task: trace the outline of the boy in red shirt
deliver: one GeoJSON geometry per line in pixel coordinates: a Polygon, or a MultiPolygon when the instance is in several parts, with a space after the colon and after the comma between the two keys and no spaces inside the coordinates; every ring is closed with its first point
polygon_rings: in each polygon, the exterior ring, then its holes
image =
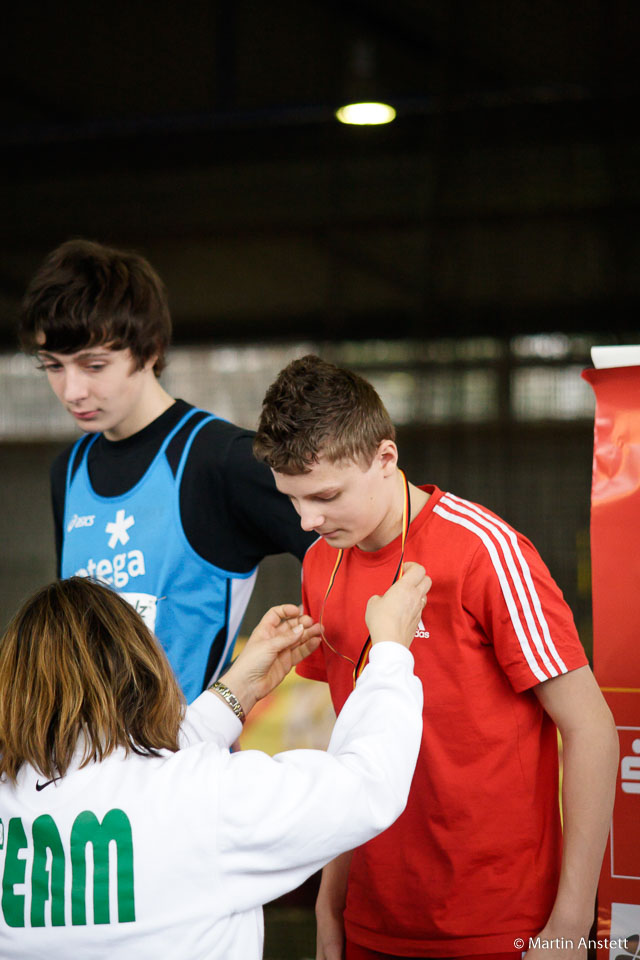
{"type": "Polygon", "coordinates": [[[304,529],[318,534],[303,563],[303,598],[306,612],[322,624],[324,642],[298,669],[303,676],[328,681],[336,711],[343,705],[368,654],[364,611],[368,597],[385,592],[406,559],[423,563],[433,581],[430,600],[412,647],[425,692],[423,741],[407,809],[393,826],[376,839],[325,867],[317,904],[318,960],[388,960],[395,957],[519,957],[572,960],[584,957],[611,810],[617,762],[617,737],[611,715],[590,671],[568,607],[533,545],[490,511],[430,485],[413,486],[399,469],[394,427],[375,389],[359,376],[309,355],[285,367],[266,394],[254,448],[258,457],[271,465],[278,489],[292,500],[304,529]],[[564,742],[563,839],[558,806],[557,727],[564,742]]]}

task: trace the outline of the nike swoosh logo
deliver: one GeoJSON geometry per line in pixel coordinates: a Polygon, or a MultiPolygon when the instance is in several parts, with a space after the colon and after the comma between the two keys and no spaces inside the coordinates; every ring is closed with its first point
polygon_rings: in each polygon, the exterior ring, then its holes
{"type": "Polygon", "coordinates": [[[56,781],[61,779],[61,777],[56,777],[43,783],[37,781],[35,787],[36,791],[40,791],[56,781]]]}

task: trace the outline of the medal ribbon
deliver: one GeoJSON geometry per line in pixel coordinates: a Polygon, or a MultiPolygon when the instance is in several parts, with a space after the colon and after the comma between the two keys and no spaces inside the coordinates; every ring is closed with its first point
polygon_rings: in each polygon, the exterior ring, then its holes
{"type": "MultiPolygon", "coordinates": [[[[326,637],[323,622],[324,613],[327,601],[336,579],[345,551],[341,548],[338,553],[328,584],[322,604],[319,621],[323,641],[333,653],[351,663],[353,667],[353,683],[354,687],[366,664],[371,647],[371,638],[369,634],[356,663],[349,657],[336,650],[329,642],[326,637]]],[[[400,470],[403,479],[404,489],[400,559],[392,581],[391,585],[402,577],[405,546],[411,519],[411,511],[409,485],[405,473],[400,470]]]]}

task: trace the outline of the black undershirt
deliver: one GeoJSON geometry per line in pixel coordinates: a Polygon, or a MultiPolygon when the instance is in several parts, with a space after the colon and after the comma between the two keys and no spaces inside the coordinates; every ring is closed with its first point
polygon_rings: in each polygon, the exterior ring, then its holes
{"type": "MultiPolygon", "coordinates": [[[[248,573],[267,555],[288,552],[302,559],[306,549],[317,536],[301,530],[299,520],[290,502],[277,491],[270,469],[255,459],[252,450],[253,433],[222,420],[215,420],[202,427],[195,437],[187,458],[180,490],[180,512],[185,535],[196,552],[207,561],[229,572],[248,573]]],[[[109,441],[101,434],[89,450],[88,464],[91,483],[98,496],[117,497],[125,494],[143,477],[167,435],[192,406],[177,399],[168,410],[138,433],[119,441],[109,441]]],[[[51,490],[59,575],[62,546],[66,476],[71,447],[54,459],[51,469],[51,490]]],[[[185,444],[195,425],[207,415],[199,412],[183,426],[167,447],[166,458],[175,477],[185,444]]],[[[75,459],[74,472],[82,458],[80,453],[75,459]]],[[[88,435],[81,448],[90,440],[88,435]]]]}

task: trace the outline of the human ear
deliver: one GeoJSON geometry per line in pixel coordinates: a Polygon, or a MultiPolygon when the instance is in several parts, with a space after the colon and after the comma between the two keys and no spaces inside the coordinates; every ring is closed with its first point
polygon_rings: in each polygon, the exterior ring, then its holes
{"type": "Polygon", "coordinates": [[[142,366],[142,370],[146,372],[150,370],[153,371],[158,358],[157,353],[146,360],[142,366]]]}
{"type": "Polygon", "coordinates": [[[375,459],[379,462],[384,476],[389,476],[393,474],[397,468],[398,458],[398,450],[394,441],[390,439],[385,439],[380,444],[376,453],[375,459]]]}

